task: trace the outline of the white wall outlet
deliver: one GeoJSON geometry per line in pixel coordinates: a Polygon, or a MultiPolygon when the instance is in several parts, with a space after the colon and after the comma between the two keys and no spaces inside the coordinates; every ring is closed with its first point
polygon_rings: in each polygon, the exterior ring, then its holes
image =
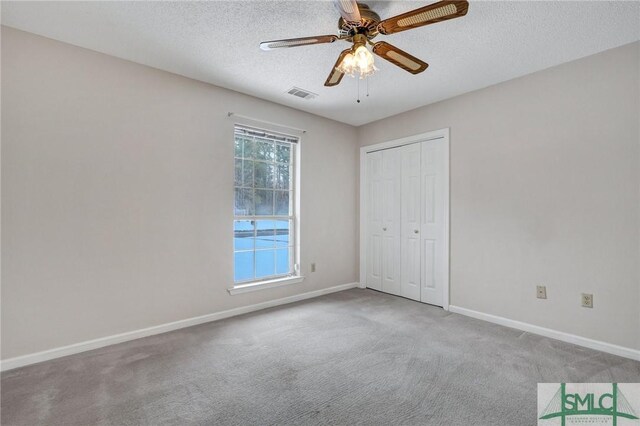
{"type": "Polygon", "coordinates": [[[593,308],[593,294],[588,294],[582,293],[581,298],[581,303],[582,307],[593,308]]]}
{"type": "Polygon", "coordinates": [[[546,288],[546,286],[537,285],[537,298],[542,299],[547,299],[546,288]]]}
{"type": "Polygon", "coordinates": [[[311,263],[311,272],[316,272],[316,263],[311,263]]]}

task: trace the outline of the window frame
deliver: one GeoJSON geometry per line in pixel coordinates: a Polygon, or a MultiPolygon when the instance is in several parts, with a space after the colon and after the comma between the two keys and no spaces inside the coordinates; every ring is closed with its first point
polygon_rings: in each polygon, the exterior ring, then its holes
{"type": "MultiPolygon", "coordinates": [[[[235,208],[235,198],[236,188],[249,188],[242,186],[238,186],[234,177],[234,207],[232,227],[233,239],[232,251],[233,257],[233,286],[227,290],[232,294],[236,294],[265,288],[269,288],[301,282],[305,278],[300,275],[299,261],[300,253],[299,237],[300,233],[299,222],[299,178],[300,137],[265,128],[261,128],[241,123],[234,123],[233,127],[234,161],[234,175],[236,160],[240,159],[245,162],[245,157],[236,157],[235,146],[238,128],[251,132],[262,133],[274,142],[274,148],[279,143],[285,143],[290,146],[289,171],[289,199],[289,215],[276,215],[277,188],[264,188],[264,190],[273,190],[273,215],[258,215],[256,211],[255,198],[255,191],[261,189],[255,186],[255,165],[253,172],[253,183],[251,187],[253,194],[253,215],[236,215],[235,208]],[[242,221],[289,221],[289,242],[286,247],[289,251],[289,271],[284,274],[277,274],[256,278],[257,252],[273,250],[275,255],[279,247],[274,243],[274,248],[257,248],[254,241],[253,249],[237,250],[235,246],[235,222],[242,221]],[[237,252],[248,252],[253,253],[253,278],[239,281],[235,280],[235,257],[237,252]],[[290,139],[290,141],[278,141],[279,137],[290,139]],[[274,136],[277,138],[271,138],[267,136],[274,136]]],[[[275,152],[273,161],[262,160],[251,158],[252,164],[261,162],[271,165],[286,164],[278,162],[275,152]]],[[[254,239],[257,235],[257,223],[254,223],[254,239]]],[[[255,143],[259,135],[252,135],[255,143]]]]}

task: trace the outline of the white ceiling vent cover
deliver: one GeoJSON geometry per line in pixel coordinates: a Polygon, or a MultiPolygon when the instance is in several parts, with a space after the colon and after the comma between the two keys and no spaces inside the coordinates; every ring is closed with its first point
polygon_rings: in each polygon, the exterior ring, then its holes
{"type": "Polygon", "coordinates": [[[307,90],[296,87],[291,87],[293,88],[289,89],[287,93],[300,98],[308,100],[316,98],[318,95],[307,90]]]}

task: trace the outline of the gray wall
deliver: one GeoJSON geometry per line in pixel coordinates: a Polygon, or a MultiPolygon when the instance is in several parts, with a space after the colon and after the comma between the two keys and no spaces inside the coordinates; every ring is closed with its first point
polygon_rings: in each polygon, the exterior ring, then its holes
{"type": "Polygon", "coordinates": [[[199,82],[23,32],[2,27],[2,359],[7,358],[355,281],[357,260],[357,154],[356,131],[353,127],[199,82]],[[232,285],[233,123],[226,115],[229,111],[309,130],[301,140],[301,202],[302,272],[307,278],[302,284],[232,296],[225,290],[232,285]],[[317,272],[311,274],[307,267],[317,261],[317,272]]]}
{"type": "Polygon", "coordinates": [[[359,127],[360,145],[371,144],[447,127],[451,127],[451,304],[640,350],[640,67],[640,43],[634,43],[359,127]],[[594,293],[594,309],[580,307],[581,292],[594,293]],[[548,300],[536,300],[535,289],[539,283],[547,286],[548,300]]]}

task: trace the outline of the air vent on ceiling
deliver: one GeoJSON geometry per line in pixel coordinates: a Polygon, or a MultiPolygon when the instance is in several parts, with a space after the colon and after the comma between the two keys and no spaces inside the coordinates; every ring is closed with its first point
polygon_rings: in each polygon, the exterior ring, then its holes
{"type": "Polygon", "coordinates": [[[287,93],[300,98],[309,100],[314,98],[318,96],[318,95],[309,91],[296,87],[292,87],[287,93]]]}

